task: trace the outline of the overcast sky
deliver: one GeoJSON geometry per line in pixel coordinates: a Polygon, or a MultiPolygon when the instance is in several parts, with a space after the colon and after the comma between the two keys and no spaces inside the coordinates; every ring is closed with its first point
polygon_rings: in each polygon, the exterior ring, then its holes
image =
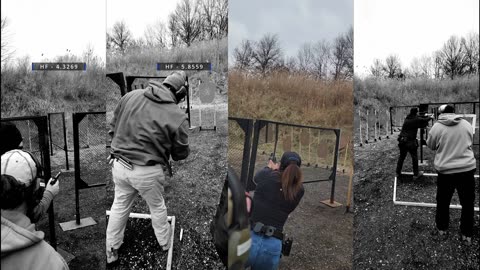
{"type": "Polygon", "coordinates": [[[92,45],[94,49],[94,54],[102,58],[103,63],[105,59],[105,0],[101,1],[95,0],[44,0],[40,1],[36,0],[1,0],[1,7],[2,18],[6,16],[9,23],[7,30],[9,38],[8,40],[11,47],[15,52],[15,59],[26,55],[30,56],[32,61],[41,61],[46,58],[52,59],[57,56],[66,54],[68,48],[72,54],[80,56],[85,50],[88,44],[92,45]]]}
{"type": "Polygon", "coordinates": [[[414,0],[356,0],[354,8],[354,55],[355,73],[360,76],[368,74],[369,68],[376,58],[383,60],[390,54],[397,54],[401,60],[403,66],[408,67],[414,57],[420,57],[425,54],[430,54],[441,48],[451,35],[464,36],[473,31],[479,34],[479,0],[424,0],[420,1],[414,0]]]}
{"type": "Polygon", "coordinates": [[[158,20],[167,23],[168,17],[173,11],[175,9],[176,5],[179,0],[142,0],[138,1],[126,0],[107,0],[107,29],[110,30],[117,21],[124,20],[128,28],[132,33],[135,39],[143,36],[145,29],[149,24],[153,24],[158,20]]]}
{"type": "Polygon", "coordinates": [[[233,51],[243,39],[258,40],[266,33],[278,34],[281,45],[286,55],[296,56],[298,50],[301,45],[306,42],[315,42],[324,39],[332,41],[341,33],[346,32],[353,23],[353,0],[339,0],[335,1],[325,0],[267,0],[263,1],[253,0],[229,0],[229,32],[228,39],[230,60],[233,51]]]}

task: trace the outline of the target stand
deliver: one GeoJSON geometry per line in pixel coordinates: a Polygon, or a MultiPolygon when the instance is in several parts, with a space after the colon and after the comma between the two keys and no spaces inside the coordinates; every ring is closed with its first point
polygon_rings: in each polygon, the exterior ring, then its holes
{"type": "MultiPolygon", "coordinates": [[[[207,131],[209,130],[216,131],[216,115],[217,111],[216,104],[214,101],[215,97],[216,85],[209,81],[208,82],[204,82],[199,85],[199,97],[202,104],[198,106],[199,118],[199,131],[207,131]],[[210,111],[212,111],[210,104],[214,105],[213,106],[213,112],[211,117],[213,121],[212,125],[207,126],[203,124],[202,119],[202,112],[206,114],[210,111]],[[206,109],[210,106],[210,110],[206,109]]],[[[203,117],[204,120],[207,117],[203,117]]]]}
{"type": "MultiPolygon", "coordinates": [[[[171,270],[173,255],[174,238],[175,232],[175,216],[168,216],[166,221],[170,222],[171,230],[170,249],[169,247],[167,258],[167,263],[166,268],[167,270],[171,270]]],[[[130,213],[129,217],[131,218],[150,219],[151,219],[151,215],[150,214],[136,213],[130,213]]],[[[109,216],[111,212],[110,210],[106,210],[106,215],[109,216]]]]}
{"type": "MultiPolygon", "coordinates": [[[[396,198],[397,182],[397,177],[395,176],[394,180],[393,201],[394,205],[412,206],[423,207],[427,207],[434,208],[436,207],[436,203],[415,202],[402,201],[398,201],[396,198]]],[[[439,175],[435,173],[434,173],[424,173],[423,176],[428,176],[435,177],[439,175]]],[[[461,205],[450,205],[450,209],[462,209],[461,205]]],[[[412,175],[413,177],[413,172],[402,172],[402,175],[412,175]]],[[[479,207],[474,207],[474,211],[478,212],[479,211],[479,207]]],[[[474,175],[475,178],[479,178],[479,175],[474,175]]]]}

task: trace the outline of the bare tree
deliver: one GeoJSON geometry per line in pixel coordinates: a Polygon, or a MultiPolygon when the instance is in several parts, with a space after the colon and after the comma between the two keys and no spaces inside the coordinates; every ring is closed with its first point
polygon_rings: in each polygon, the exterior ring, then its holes
{"type": "Polygon", "coordinates": [[[297,61],[295,57],[291,56],[290,56],[285,59],[285,66],[288,70],[288,71],[293,73],[294,72],[297,70],[297,61]]]}
{"type": "Polygon", "coordinates": [[[152,24],[147,26],[144,32],[145,42],[147,46],[152,47],[158,47],[163,48],[167,46],[167,29],[166,24],[159,20],[152,24]]]}
{"type": "Polygon", "coordinates": [[[10,36],[8,32],[8,27],[9,23],[7,17],[2,17],[1,20],[1,61],[2,65],[8,62],[12,57],[14,53],[14,50],[10,48],[9,41],[10,36]]]}
{"type": "Polygon", "coordinates": [[[116,22],[113,27],[113,30],[110,36],[111,36],[113,44],[118,48],[120,52],[124,53],[128,45],[128,44],[132,39],[132,35],[130,31],[127,27],[125,21],[121,20],[123,21],[116,22]]]}
{"type": "Polygon", "coordinates": [[[216,4],[216,0],[203,0],[199,3],[201,10],[201,16],[203,23],[204,28],[203,31],[206,39],[213,39],[216,35],[216,26],[214,21],[216,4]]]}
{"type": "Polygon", "coordinates": [[[463,47],[464,52],[464,56],[465,72],[468,74],[478,74],[479,66],[478,67],[479,59],[479,35],[476,33],[469,33],[466,38],[462,38],[461,42],[461,46],[463,47]]]}
{"type": "Polygon", "coordinates": [[[354,73],[354,31],[352,26],[351,26],[345,35],[346,47],[347,47],[345,63],[346,67],[346,74],[345,74],[347,78],[352,78],[354,73]]]}
{"type": "Polygon", "coordinates": [[[419,60],[420,66],[421,74],[423,77],[430,78],[433,72],[432,71],[433,66],[432,63],[432,58],[428,55],[422,55],[419,60]]]}
{"type": "Polygon", "coordinates": [[[330,60],[331,56],[331,49],[330,44],[325,40],[323,40],[316,43],[313,48],[314,56],[313,67],[314,65],[314,75],[319,79],[324,79],[327,77],[328,71],[328,64],[330,60]]]}
{"type": "Polygon", "coordinates": [[[177,5],[175,10],[173,14],[170,18],[175,20],[176,24],[176,33],[180,39],[188,46],[189,46],[195,41],[200,39],[202,34],[203,27],[203,23],[202,19],[200,15],[200,8],[199,1],[191,0],[181,0],[177,5]]]}
{"type": "Polygon", "coordinates": [[[458,37],[452,35],[443,46],[441,50],[442,68],[446,75],[453,79],[454,77],[463,75],[465,70],[465,52],[463,47],[458,37]]]}
{"type": "Polygon", "coordinates": [[[408,72],[410,76],[417,78],[421,76],[422,74],[421,64],[419,59],[416,57],[414,57],[410,64],[409,72],[408,72]]]}
{"type": "Polygon", "coordinates": [[[242,41],[240,45],[235,48],[233,53],[234,61],[234,66],[239,69],[242,70],[246,70],[250,68],[251,68],[254,59],[253,58],[253,53],[254,55],[252,44],[249,40],[246,39],[242,41]]]}
{"type": "Polygon", "coordinates": [[[170,43],[171,47],[175,47],[178,45],[179,37],[179,30],[177,26],[177,19],[174,13],[173,13],[169,15],[168,24],[168,33],[170,37],[170,43]]]}
{"type": "Polygon", "coordinates": [[[403,77],[402,69],[400,60],[398,56],[396,55],[391,55],[386,58],[385,63],[383,67],[383,71],[384,71],[387,78],[398,78],[403,77]]]}
{"type": "Polygon", "coordinates": [[[384,65],[380,59],[375,59],[371,67],[370,68],[370,72],[373,77],[378,78],[382,77],[383,75],[383,69],[384,65]]]}
{"type": "Polygon", "coordinates": [[[298,64],[298,68],[300,72],[308,73],[312,71],[313,67],[314,59],[314,55],[312,45],[309,43],[304,43],[300,48],[298,51],[297,56],[298,64]]]}
{"type": "Polygon", "coordinates": [[[216,0],[217,2],[215,9],[215,13],[214,22],[216,29],[217,32],[215,37],[217,38],[226,37],[228,34],[228,0],[216,0]]]}
{"type": "Polygon", "coordinates": [[[442,62],[443,64],[442,56],[442,52],[440,51],[435,51],[433,54],[433,58],[432,65],[434,74],[434,78],[438,79],[442,79],[444,74],[442,66],[443,67],[442,62]]]}
{"type": "Polygon", "coordinates": [[[273,34],[265,34],[259,41],[255,43],[253,57],[255,61],[257,69],[263,74],[270,70],[276,63],[276,62],[280,60],[282,56],[282,51],[279,43],[278,36],[273,34]]]}
{"type": "Polygon", "coordinates": [[[334,80],[338,80],[344,78],[347,66],[348,48],[348,42],[346,38],[343,34],[340,34],[335,40],[333,45],[332,58],[333,78],[334,80]]]}

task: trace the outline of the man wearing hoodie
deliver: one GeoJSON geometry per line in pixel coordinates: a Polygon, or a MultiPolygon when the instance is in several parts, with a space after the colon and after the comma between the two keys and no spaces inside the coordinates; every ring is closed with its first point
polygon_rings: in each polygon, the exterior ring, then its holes
{"type": "Polygon", "coordinates": [[[425,128],[428,124],[428,122],[433,118],[427,117],[421,117],[417,115],[419,109],[415,107],[411,109],[404,122],[400,133],[398,138],[400,154],[397,164],[396,171],[396,176],[400,178],[404,160],[409,152],[411,156],[414,178],[415,179],[420,178],[423,174],[418,168],[418,157],[417,153],[418,143],[416,138],[417,134],[418,128],[425,128]]]}
{"type": "MultiPolygon", "coordinates": [[[[1,190],[0,194],[1,210],[1,270],[16,269],[38,269],[67,270],[68,266],[64,259],[48,244],[44,240],[44,232],[35,230],[35,225],[26,214],[34,207],[36,194],[39,189],[39,182],[37,177],[36,179],[37,170],[35,162],[28,153],[20,150],[12,150],[1,156],[2,161],[1,168],[1,190]]],[[[47,190],[54,188],[50,183],[51,179],[47,184],[47,190]]]]}
{"type": "Polygon", "coordinates": [[[476,168],[476,162],[472,148],[473,140],[473,129],[469,122],[456,115],[452,105],[441,105],[438,111],[440,114],[437,121],[430,130],[427,141],[427,145],[430,149],[435,150],[434,167],[438,173],[437,188],[436,226],[440,235],[447,235],[447,231],[449,226],[449,207],[454,191],[457,190],[461,206],[461,219],[460,223],[461,239],[471,244],[471,238],[473,233],[474,213],[475,187],[474,175],[476,168]]]}
{"type": "Polygon", "coordinates": [[[187,94],[188,82],[185,72],[175,72],[166,78],[163,82],[151,81],[146,89],[135,90],[122,97],[114,112],[110,127],[109,133],[112,138],[111,148],[112,156],[112,174],[115,187],[115,195],[108,223],[106,235],[107,263],[111,264],[118,260],[118,250],[123,242],[125,228],[134,200],[139,193],[146,202],[150,209],[152,224],[158,243],[165,251],[170,248],[171,230],[170,225],[167,220],[167,209],[162,195],[166,172],[171,173],[169,162],[170,157],[174,160],[183,160],[189,155],[188,132],[188,120],[185,113],[177,105],[187,94]]]}

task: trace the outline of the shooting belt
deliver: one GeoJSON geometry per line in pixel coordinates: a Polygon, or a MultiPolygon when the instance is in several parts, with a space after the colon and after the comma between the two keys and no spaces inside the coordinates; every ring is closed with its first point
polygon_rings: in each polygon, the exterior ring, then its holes
{"type": "Polygon", "coordinates": [[[276,228],[272,226],[267,226],[260,222],[255,222],[257,223],[252,224],[251,228],[256,234],[263,235],[269,237],[273,237],[283,241],[284,236],[282,232],[276,228]]]}

